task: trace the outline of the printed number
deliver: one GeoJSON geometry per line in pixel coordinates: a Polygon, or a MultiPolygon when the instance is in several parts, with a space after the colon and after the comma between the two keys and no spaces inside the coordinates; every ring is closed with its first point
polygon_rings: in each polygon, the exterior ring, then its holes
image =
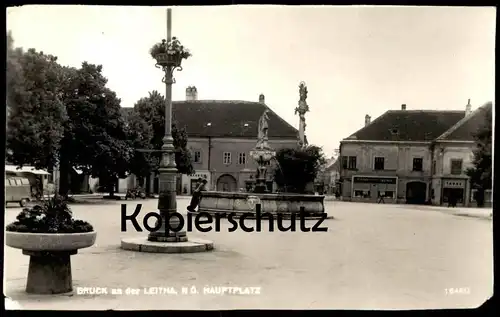
{"type": "Polygon", "coordinates": [[[447,295],[466,294],[470,294],[470,289],[467,287],[462,287],[460,288],[446,288],[445,290],[445,294],[447,295]]]}

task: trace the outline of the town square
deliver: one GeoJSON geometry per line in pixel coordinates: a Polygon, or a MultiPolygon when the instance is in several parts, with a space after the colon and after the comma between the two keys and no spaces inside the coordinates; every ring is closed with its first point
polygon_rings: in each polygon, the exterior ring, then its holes
{"type": "Polygon", "coordinates": [[[4,290],[8,309],[81,310],[371,309],[396,310],[459,308],[478,308],[493,294],[493,157],[494,81],[494,8],[291,7],[140,7],[28,6],[7,9],[7,106],[6,112],[4,290]],[[272,32],[247,27],[257,14],[267,26],[282,25],[272,32]],[[46,29],[37,36],[25,25],[36,21],[46,29]],[[459,32],[461,18],[471,21],[467,32],[459,32]],[[323,36],[334,29],[339,45],[323,36]],[[464,67],[463,58],[474,59],[475,67],[464,67]],[[92,25],[78,23],[79,19],[96,20],[92,25]],[[230,29],[215,21],[233,21],[230,29]]]}
{"type": "MultiPolygon", "coordinates": [[[[333,201],[325,201],[326,209],[336,218],[324,221],[329,231],[313,233],[266,231],[249,233],[239,230],[232,233],[222,229],[230,225],[223,219],[221,232],[191,232],[192,237],[214,240],[215,248],[212,252],[175,254],[142,253],[120,249],[120,238],[135,237],[142,234],[133,231],[120,233],[120,206],[123,202],[76,204],[71,208],[77,217],[91,221],[98,233],[95,245],[81,250],[72,259],[74,291],[70,294],[52,295],[34,295],[24,293],[29,259],[16,249],[5,247],[5,294],[25,309],[102,310],[144,310],[167,309],[196,310],[257,309],[428,309],[477,307],[492,295],[493,285],[492,222],[484,212],[466,209],[472,216],[450,214],[448,208],[392,206],[376,204],[356,204],[333,201]],[[260,295],[203,295],[203,287],[260,287],[260,295]],[[78,287],[117,289],[123,289],[123,295],[77,294],[78,287]],[[152,287],[176,287],[178,295],[145,295],[142,289],[152,287]],[[195,286],[200,295],[181,295],[181,288],[195,286]],[[124,294],[127,288],[140,289],[141,294],[134,296],[124,294]]],[[[21,208],[7,208],[6,223],[12,222],[21,208]]],[[[146,209],[155,210],[156,200],[141,201],[146,209]]],[[[189,198],[178,198],[179,210],[188,204],[189,198]]],[[[138,202],[130,202],[126,203],[131,210],[138,202]]]]}

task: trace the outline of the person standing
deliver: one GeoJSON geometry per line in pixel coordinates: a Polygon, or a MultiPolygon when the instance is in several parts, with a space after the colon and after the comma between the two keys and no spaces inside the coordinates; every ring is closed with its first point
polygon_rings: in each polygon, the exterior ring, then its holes
{"type": "Polygon", "coordinates": [[[196,207],[198,206],[201,200],[202,192],[202,191],[206,191],[206,187],[207,181],[208,180],[200,178],[199,180],[199,184],[195,190],[192,195],[192,198],[190,204],[187,208],[187,210],[191,212],[195,212],[196,207]]]}

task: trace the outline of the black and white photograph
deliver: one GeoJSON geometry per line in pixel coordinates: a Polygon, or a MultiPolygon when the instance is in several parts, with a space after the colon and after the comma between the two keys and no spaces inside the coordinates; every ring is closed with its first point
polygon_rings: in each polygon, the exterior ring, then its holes
{"type": "Polygon", "coordinates": [[[4,246],[3,263],[5,309],[10,310],[90,310],[97,311],[200,310],[415,310],[479,308],[493,296],[493,161],[496,7],[246,5],[180,6],[26,5],[6,8],[6,109],[4,246]]]}

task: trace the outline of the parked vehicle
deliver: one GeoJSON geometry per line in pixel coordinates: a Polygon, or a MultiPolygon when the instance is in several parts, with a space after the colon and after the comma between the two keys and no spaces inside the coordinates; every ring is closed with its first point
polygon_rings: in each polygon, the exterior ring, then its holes
{"type": "Polygon", "coordinates": [[[146,193],[139,187],[134,188],[128,189],[125,197],[126,201],[128,198],[133,199],[140,198],[145,199],[146,197],[146,193]]]}
{"type": "Polygon", "coordinates": [[[6,204],[12,202],[19,203],[22,208],[30,201],[31,197],[31,186],[28,178],[20,177],[5,177],[5,200],[6,204]]]}

